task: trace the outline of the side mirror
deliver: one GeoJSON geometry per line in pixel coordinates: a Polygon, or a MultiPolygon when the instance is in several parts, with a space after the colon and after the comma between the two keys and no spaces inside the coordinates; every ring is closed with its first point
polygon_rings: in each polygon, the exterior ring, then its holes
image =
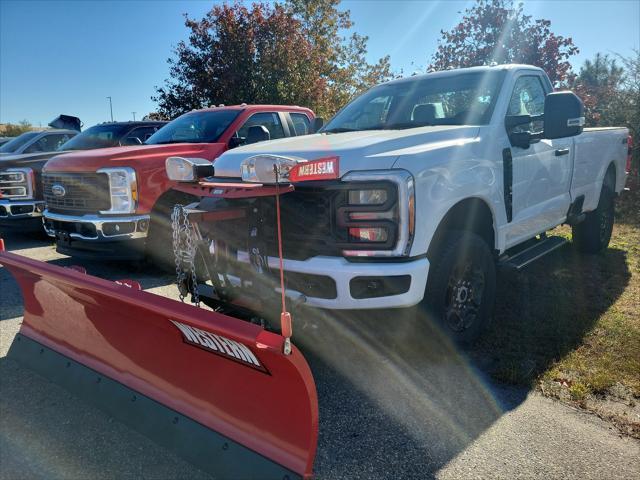
{"type": "Polygon", "coordinates": [[[250,144],[270,140],[270,134],[268,129],[262,125],[254,125],[249,127],[246,139],[246,144],[250,144]]]}
{"type": "Polygon", "coordinates": [[[585,122],[583,104],[579,97],[572,92],[567,91],[549,93],[545,98],[544,113],[544,127],[543,138],[548,139],[555,139],[579,135],[583,130],[585,122]]]}
{"type": "Polygon", "coordinates": [[[127,146],[142,145],[142,141],[137,137],[126,137],[121,143],[122,146],[127,146]]]}
{"type": "Polygon", "coordinates": [[[318,132],[318,130],[324,126],[324,119],[321,117],[315,117],[312,126],[312,133],[314,133],[318,132]]]}

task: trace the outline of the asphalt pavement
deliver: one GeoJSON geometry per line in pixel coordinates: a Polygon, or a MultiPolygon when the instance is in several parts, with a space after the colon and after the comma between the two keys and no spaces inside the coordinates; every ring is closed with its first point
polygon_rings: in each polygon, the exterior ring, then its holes
{"type": "MultiPolygon", "coordinates": [[[[319,478],[390,478],[417,479],[504,478],[623,479],[640,478],[640,442],[620,435],[614,427],[594,416],[571,408],[525,389],[495,384],[474,363],[421,321],[417,310],[340,314],[302,309],[294,315],[295,340],[311,366],[317,386],[320,410],[320,437],[314,470],[319,478]]],[[[7,270],[0,266],[0,479],[44,478],[77,479],[94,478],[195,479],[211,477],[122,424],[5,356],[22,321],[23,306],[19,288],[7,270]]],[[[90,274],[109,279],[127,278],[139,281],[145,290],[176,299],[177,293],[171,276],[148,268],[134,269],[124,263],[79,261],[57,254],[47,239],[4,233],[7,249],[32,258],[61,265],[82,264],[90,274]]]]}

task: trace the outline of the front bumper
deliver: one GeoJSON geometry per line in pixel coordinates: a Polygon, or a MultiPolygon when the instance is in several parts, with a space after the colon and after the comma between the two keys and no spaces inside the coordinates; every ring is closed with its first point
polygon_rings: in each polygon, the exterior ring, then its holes
{"type": "Polygon", "coordinates": [[[44,228],[49,236],[57,238],[61,236],[76,240],[81,240],[87,242],[117,242],[131,240],[145,239],[148,235],[150,215],[110,216],[104,216],[88,214],[75,216],[54,213],[44,210],[44,228]]]}
{"type": "MultiPolygon", "coordinates": [[[[330,309],[372,309],[410,307],[419,303],[423,298],[427,281],[429,266],[429,261],[425,258],[401,262],[350,262],[341,257],[316,256],[307,260],[296,260],[284,259],[285,279],[287,272],[292,272],[332,278],[335,283],[335,298],[321,298],[299,292],[291,288],[287,288],[287,296],[296,299],[304,297],[304,304],[315,307],[330,309]],[[374,284],[379,279],[380,288],[385,289],[384,285],[389,283],[389,279],[396,279],[402,277],[410,277],[410,281],[405,283],[406,288],[401,288],[402,293],[377,296],[381,293],[371,293],[363,295],[361,290],[354,288],[361,279],[367,279],[374,284]]],[[[277,271],[279,267],[279,261],[277,257],[269,257],[268,262],[272,271],[277,271]]],[[[243,261],[248,261],[248,257],[239,255],[238,260],[243,261]]],[[[287,281],[290,287],[292,282],[287,281]]]]}
{"type": "Polygon", "coordinates": [[[45,204],[44,201],[34,200],[16,200],[0,199],[0,220],[13,220],[29,218],[38,218],[42,217],[45,204]]]}

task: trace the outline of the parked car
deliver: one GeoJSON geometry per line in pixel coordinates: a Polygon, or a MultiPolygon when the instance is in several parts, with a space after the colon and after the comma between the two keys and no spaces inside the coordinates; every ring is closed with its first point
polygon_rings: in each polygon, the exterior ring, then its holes
{"type": "Polygon", "coordinates": [[[41,169],[50,158],[63,152],[103,148],[121,145],[141,144],[167,122],[119,122],[99,124],[90,128],[79,134],[74,130],[49,130],[42,132],[28,132],[22,135],[37,134],[34,138],[30,136],[19,154],[13,154],[0,157],[0,227],[15,227],[28,231],[42,230],[42,213],[44,209],[44,199],[41,184],[41,169]]]}
{"type": "MultiPolygon", "coordinates": [[[[312,306],[333,309],[377,309],[423,305],[455,340],[466,343],[476,338],[491,316],[494,300],[497,265],[519,269],[566,243],[564,238],[546,233],[563,222],[573,227],[573,243],[582,252],[594,253],[608,247],[614,220],[614,197],[623,190],[630,137],[626,128],[584,128],[583,105],[572,92],[555,92],[543,69],[525,65],[504,65],[437,72],[393,81],[370,89],[342,109],[318,134],[241,147],[220,155],[206,181],[190,186],[188,181],[197,175],[198,159],[176,158],[166,162],[171,179],[187,181],[177,187],[184,192],[201,192],[204,198],[200,204],[184,211],[198,228],[180,230],[193,235],[207,267],[197,271],[197,288],[188,280],[181,286],[218,311],[238,311],[235,300],[256,299],[258,271],[277,270],[278,251],[273,197],[233,200],[230,182],[274,184],[274,165],[284,180],[292,181],[294,190],[281,196],[284,266],[289,296],[312,306]],[[241,209],[230,221],[211,213],[223,209],[241,209]],[[231,284],[220,279],[238,277],[231,284]]],[[[268,298],[280,283],[271,281],[268,298]]],[[[183,249],[178,256],[187,258],[191,254],[183,249]]]]}
{"type": "Polygon", "coordinates": [[[179,155],[204,158],[211,162],[228,149],[265,140],[303,135],[309,133],[314,121],[313,111],[295,106],[244,105],[219,107],[190,112],[170,122],[147,140],[143,145],[61,155],[55,157],[46,164],[43,176],[44,190],[47,207],[44,213],[46,232],[55,239],[57,251],[69,255],[86,255],[100,258],[141,259],[147,251],[156,252],[158,261],[171,261],[171,244],[170,211],[175,203],[190,202],[194,198],[171,190],[175,183],[168,179],[165,172],[165,160],[168,156],[179,155]]]}
{"type": "Polygon", "coordinates": [[[0,160],[8,156],[23,155],[55,151],[63,144],[79,133],[78,131],[67,129],[50,129],[41,131],[32,131],[26,132],[10,140],[0,147],[0,160]]]}
{"type": "Polygon", "coordinates": [[[0,146],[1,146],[8,142],[14,138],[16,137],[0,137],[0,146]]]}

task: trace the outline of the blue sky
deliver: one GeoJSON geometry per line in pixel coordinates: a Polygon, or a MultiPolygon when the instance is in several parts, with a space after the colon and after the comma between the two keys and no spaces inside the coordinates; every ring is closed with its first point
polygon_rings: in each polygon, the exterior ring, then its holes
{"type": "MultiPolygon", "coordinates": [[[[151,98],[155,85],[161,85],[168,74],[167,60],[173,46],[187,34],[181,13],[201,19],[213,1],[28,1],[0,0],[0,122],[16,122],[24,119],[43,126],[59,113],[78,114],[87,126],[110,119],[107,96],[112,96],[115,120],[131,120],[135,110],[137,119],[156,108],[151,98]]],[[[369,36],[369,59],[373,60],[390,53],[393,70],[409,73],[427,65],[436,46],[440,30],[450,28],[458,22],[460,11],[473,2],[444,0],[438,1],[343,0],[343,7],[351,10],[357,32],[369,36]]],[[[640,0],[594,0],[588,1],[538,0],[525,2],[525,11],[535,17],[550,19],[554,33],[572,37],[581,51],[572,61],[576,70],[583,61],[599,51],[627,55],[640,46],[640,0]]]]}

